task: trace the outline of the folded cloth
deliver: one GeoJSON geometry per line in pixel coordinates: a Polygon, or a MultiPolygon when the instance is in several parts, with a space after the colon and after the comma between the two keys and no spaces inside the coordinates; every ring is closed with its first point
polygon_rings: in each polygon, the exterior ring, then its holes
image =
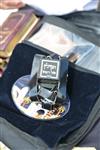
{"type": "Polygon", "coordinates": [[[30,46],[23,43],[16,46],[16,47],[9,63],[8,67],[3,76],[0,80],[0,117],[4,118],[9,122],[18,128],[27,133],[35,137],[38,137],[44,141],[48,146],[49,147],[55,147],[58,143],[62,137],[64,137],[63,138],[71,133],[71,132],[80,127],[84,124],[100,94],[100,76],[95,74],[96,73],[88,73],[83,69],[79,69],[71,64],[69,64],[68,75],[68,85],[66,85],[68,88],[68,92],[71,100],[71,104],[70,111],[62,118],[57,120],[49,121],[43,121],[35,120],[31,118],[29,118],[20,113],[20,111],[15,107],[11,94],[11,90],[14,83],[18,78],[24,75],[30,74],[32,62],[33,60],[34,54],[38,53],[39,54],[46,54],[47,56],[47,53],[42,51],[38,48],[34,46],[30,46]]]}

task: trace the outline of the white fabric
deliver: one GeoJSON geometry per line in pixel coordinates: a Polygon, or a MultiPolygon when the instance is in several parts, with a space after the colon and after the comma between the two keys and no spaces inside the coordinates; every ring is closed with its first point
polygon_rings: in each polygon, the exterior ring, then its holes
{"type": "MultiPolygon", "coordinates": [[[[32,6],[36,9],[39,10],[39,11],[49,15],[61,15],[69,13],[74,11],[75,10],[83,10],[85,5],[89,3],[91,0],[22,0],[24,3],[32,6]]],[[[93,0],[91,1],[95,1],[97,0],[93,0]]]]}

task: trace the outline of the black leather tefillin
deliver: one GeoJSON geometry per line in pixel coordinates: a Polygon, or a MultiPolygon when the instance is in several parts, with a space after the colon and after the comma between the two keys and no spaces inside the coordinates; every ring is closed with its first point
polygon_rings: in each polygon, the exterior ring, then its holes
{"type": "Polygon", "coordinates": [[[34,100],[36,99],[42,103],[42,108],[50,110],[53,110],[53,106],[54,107],[59,104],[69,103],[69,99],[67,91],[67,82],[68,66],[68,62],[66,58],[64,57],[60,57],[56,55],[51,57],[52,56],[47,56],[36,54],[34,57],[33,63],[32,65],[31,78],[29,82],[29,85],[30,89],[27,96],[34,100]]]}

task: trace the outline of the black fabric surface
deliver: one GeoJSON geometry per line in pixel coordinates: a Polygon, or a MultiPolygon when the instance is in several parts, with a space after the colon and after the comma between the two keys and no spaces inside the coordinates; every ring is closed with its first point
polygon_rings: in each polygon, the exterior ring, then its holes
{"type": "Polygon", "coordinates": [[[12,124],[22,130],[28,133],[33,136],[39,137],[50,147],[54,147],[62,137],[67,137],[68,134],[83,125],[87,119],[88,116],[97,98],[100,94],[100,76],[93,74],[88,73],[79,71],[79,70],[74,68],[73,65],[69,64],[69,68],[68,73],[69,71],[68,84],[68,91],[71,102],[71,107],[69,112],[63,118],[56,120],[43,122],[45,121],[40,121],[29,118],[20,113],[20,112],[15,106],[12,99],[11,93],[11,89],[14,82],[20,77],[24,75],[30,74],[34,53],[45,54],[47,53],[42,52],[36,48],[34,48],[25,44],[19,44],[15,49],[7,69],[3,76],[0,80],[0,116],[6,119],[12,124]]]}

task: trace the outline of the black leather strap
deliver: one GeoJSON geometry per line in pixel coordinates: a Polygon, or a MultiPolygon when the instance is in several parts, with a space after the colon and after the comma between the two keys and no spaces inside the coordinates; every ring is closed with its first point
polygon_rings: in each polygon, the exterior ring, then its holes
{"type": "MultiPolygon", "coordinates": [[[[30,88],[29,92],[28,92],[27,96],[32,97],[36,97],[41,98],[44,102],[44,104],[46,99],[49,103],[50,103],[54,102],[54,104],[57,99],[57,102],[63,103],[63,102],[65,103],[66,98],[68,99],[67,89],[66,84],[67,80],[68,68],[68,62],[66,58],[64,57],[63,56],[60,60],[60,74],[59,81],[57,83],[53,84],[47,81],[47,83],[45,80],[45,83],[41,82],[40,84],[38,81],[38,73],[41,61],[41,59],[45,57],[46,56],[42,55],[36,54],[34,57],[33,63],[32,65],[31,76],[30,81],[28,85],[30,88]],[[52,90],[49,89],[51,88],[52,90]]],[[[56,56],[51,56],[54,58],[52,59],[59,57],[55,55],[56,56]]]]}

